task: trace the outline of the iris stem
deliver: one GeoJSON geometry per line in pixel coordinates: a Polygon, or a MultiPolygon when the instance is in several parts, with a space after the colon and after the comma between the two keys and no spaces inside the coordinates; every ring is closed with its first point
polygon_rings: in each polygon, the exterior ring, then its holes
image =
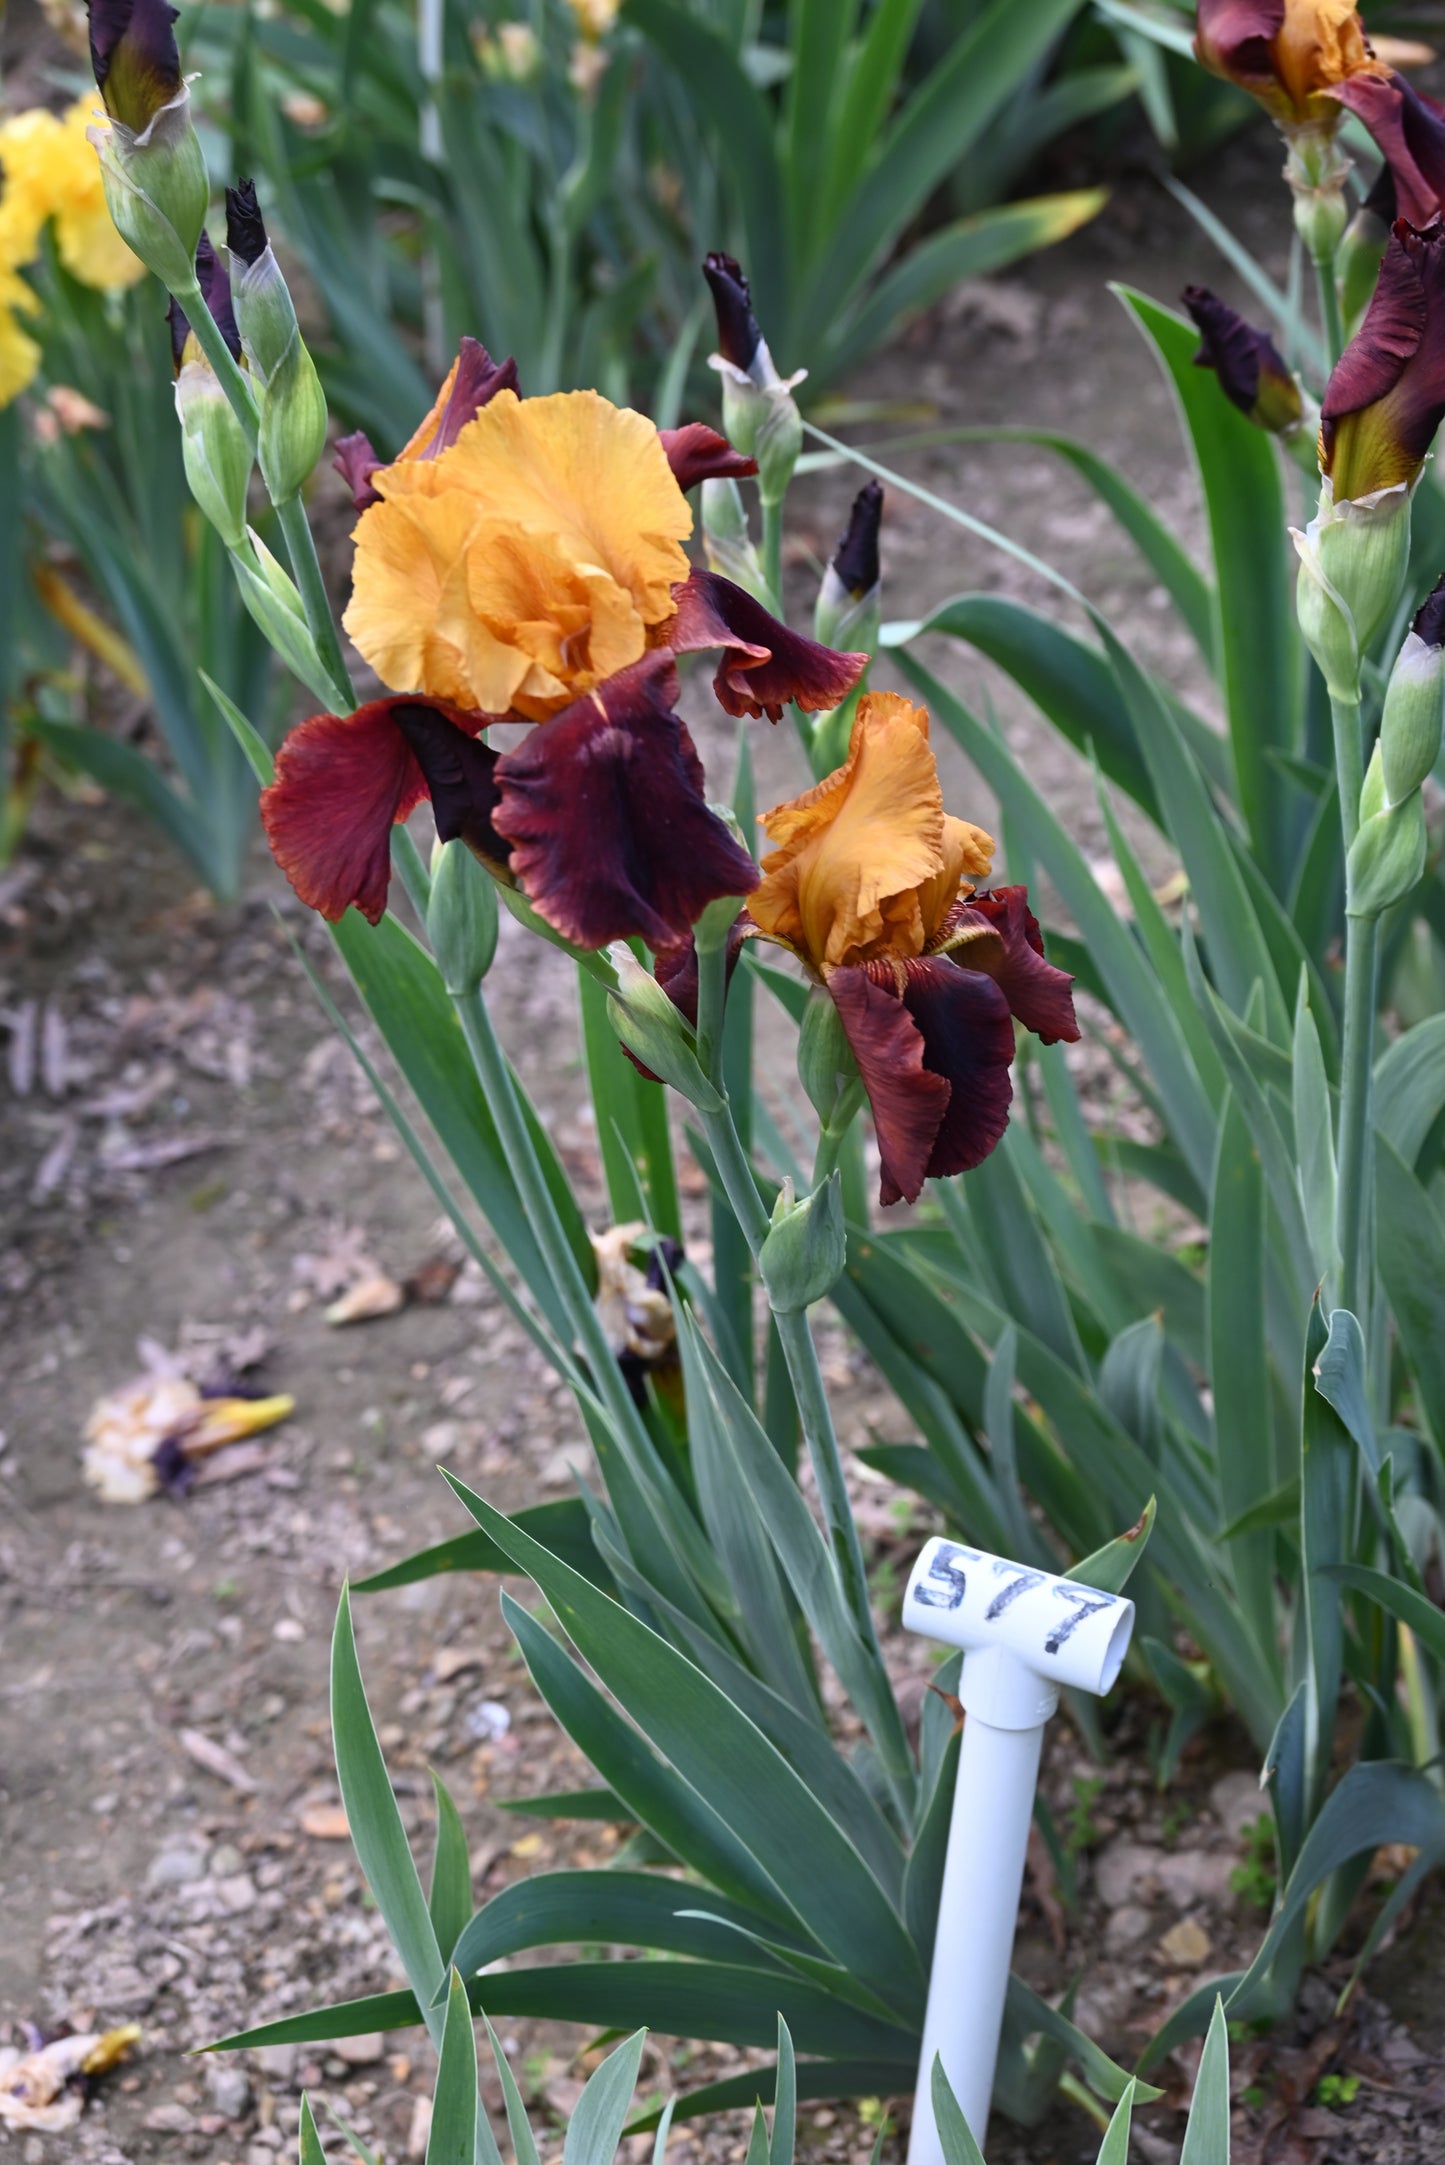
{"type": "MultiPolygon", "coordinates": [[[[1347,917],[1345,1004],[1337,1160],[1336,1243],[1340,1257],[1340,1303],[1357,1315],[1368,1341],[1368,1314],[1373,1277],[1372,1172],[1368,1151],[1372,1129],[1372,1084],[1378,932],[1376,920],[1347,917]]],[[[1363,782],[1363,750],[1359,699],[1332,696],[1331,707],[1342,836],[1346,853],[1358,833],[1360,796],[1363,782]]]]}
{"type": "Polygon", "coordinates": [[[403,823],[393,826],[391,838],[391,851],[393,863],[422,926],[426,926],[430,900],[431,881],[429,871],[414,840],[403,823]]]}
{"type": "Polygon", "coordinates": [[[323,667],[332,682],[341,710],[350,712],[357,702],[345,660],[305,509],[299,495],[276,508],[309,629],[323,667]]]}
{"type": "Polygon", "coordinates": [[[1339,359],[1344,347],[1344,333],[1335,274],[1334,255],[1314,257],[1321,320],[1327,359],[1331,370],[1339,359]]]}
{"type": "MultiPolygon", "coordinates": [[[[912,1762],[875,1633],[862,1552],[848,1495],[838,1441],[814,1343],[805,1312],[773,1313],[820,1497],[828,1539],[846,1601],[864,1647],[881,1678],[881,1703],[893,1712],[891,1723],[874,1738],[885,1769],[906,1812],[913,1786],[912,1762]]],[[[723,1101],[721,1109],[703,1115],[706,1134],[726,1194],[756,1263],[770,1223],[755,1175],[739,1137],[723,1080],[720,1027],[713,1034],[711,1065],[704,1044],[702,1017],[720,1017],[725,989],[726,949],[699,952],[699,1061],[723,1101]]]]}
{"type": "Polygon", "coordinates": [[[773,503],[764,502],[762,506],[762,564],[770,595],[770,604],[773,612],[781,621],[783,614],[782,558],[782,502],[773,503]]]}
{"type": "Polygon", "coordinates": [[[1373,1171],[1369,1153],[1373,1129],[1372,1088],[1378,942],[1378,920],[1349,917],[1347,921],[1344,1032],[1341,1075],[1336,1234],[1341,1266],[1341,1305],[1357,1315],[1368,1344],[1374,1268],[1373,1171]]]}

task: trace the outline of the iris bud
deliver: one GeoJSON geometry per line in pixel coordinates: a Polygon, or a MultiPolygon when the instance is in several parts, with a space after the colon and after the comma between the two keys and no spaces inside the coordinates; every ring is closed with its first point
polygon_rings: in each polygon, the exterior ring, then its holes
{"type": "Polygon", "coordinates": [[[749,531],[745,507],[738,482],[730,478],[708,478],[701,484],[701,519],[703,546],[709,568],[739,585],[767,606],[770,601],[766,579],[749,531]]]}
{"type": "Polygon", "coordinates": [[[1360,659],[1371,637],[1394,608],[1404,580],[1410,541],[1410,486],[1403,483],[1336,505],[1328,478],[1322,486],[1318,513],[1305,532],[1290,529],[1301,562],[1297,591],[1299,626],[1333,697],[1358,697],[1360,659]]]}
{"type": "Polygon", "coordinates": [[[884,491],[876,479],[869,481],[855,498],[847,527],[824,574],[814,612],[814,636],[825,646],[852,651],[875,651],[879,628],[881,592],[880,536],[884,491]]]}
{"type": "Polygon", "coordinates": [[[819,1187],[800,1201],[794,1199],[791,1180],[785,1180],[773,1208],[770,1227],[759,1252],[759,1268],[773,1311],[782,1314],[798,1312],[826,1296],[842,1274],[846,1261],[846,1239],[840,1175],[835,1169],[819,1187]]]}
{"type": "Polygon", "coordinates": [[[824,1128],[835,1132],[851,1119],[861,1099],[861,1078],[834,1001],[824,989],[815,985],[810,991],[800,1030],[797,1058],[799,1079],[824,1128]]]}
{"type": "Polygon", "coordinates": [[[178,12],[163,0],[90,0],[90,45],[94,74],[111,125],[88,131],[100,159],[105,198],[114,224],[134,253],[173,291],[189,291],[193,283],[192,262],[204,220],[209,191],[204,159],[190,115],[189,93],[181,74],[173,27],[178,12]]]}
{"type": "Polygon", "coordinates": [[[428,940],[447,992],[455,998],[475,994],[490,968],[496,952],[499,914],[495,883],[463,840],[435,844],[431,861],[431,888],[426,920],[428,940]]]}
{"type": "Polygon", "coordinates": [[[183,461],[188,485],[197,505],[231,551],[242,548],[246,540],[248,487],[253,460],[243,429],[209,364],[201,357],[185,360],[175,383],[176,406],[181,425],[183,461]]]}
{"type": "MultiPolygon", "coordinates": [[[[1401,802],[1374,811],[1364,818],[1349,849],[1346,871],[1347,914],[1355,918],[1373,918],[1411,892],[1423,874],[1427,845],[1427,831],[1422,796],[1417,789],[1401,802]]],[[[1368,776],[1361,809],[1371,799],[1371,784],[1368,776]]],[[[1371,765],[1373,770],[1380,758],[1378,745],[1371,765]]]]}
{"type": "Polygon", "coordinates": [[[614,943],[608,954],[618,977],[617,990],[608,996],[608,1017],[621,1042],[650,1073],[673,1087],[704,1113],[720,1111],[724,1101],[705,1076],[696,1056],[694,1032],[659,983],[637,960],[625,942],[614,943]]]}
{"type": "Polygon", "coordinates": [[[1385,694],[1378,746],[1386,802],[1395,806],[1419,788],[1433,769],[1440,752],[1445,711],[1445,579],[1440,580],[1418,613],[1402,647],[1385,694]]]}
{"type": "Polygon", "coordinates": [[[327,403],[313,362],[301,337],[290,295],[261,219],[253,183],[245,179],[227,193],[228,244],[233,265],[232,294],[243,349],[260,390],[259,459],[269,494],[278,507],[297,495],[325,450],[327,403]]]}
{"type": "Polygon", "coordinates": [[[254,530],[248,528],[242,546],[231,550],[231,560],[248,612],[289,669],[328,707],[335,695],[305,620],[304,610],[295,585],[254,530]]]}
{"type": "Polygon", "coordinates": [[[1388,160],[1366,198],[1347,224],[1334,262],[1343,321],[1349,334],[1364,312],[1373,292],[1396,213],[1396,190],[1388,160]]]}
{"type": "Polygon", "coordinates": [[[781,377],[752,311],[749,284],[735,258],[716,251],[706,257],[703,270],[713,296],[717,319],[719,346],[709,361],[722,377],[724,433],[737,450],[757,460],[760,497],[766,506],[782,502],[802,446],[802,421],[791,391],[806,377],[806,369],[781,377]]]}

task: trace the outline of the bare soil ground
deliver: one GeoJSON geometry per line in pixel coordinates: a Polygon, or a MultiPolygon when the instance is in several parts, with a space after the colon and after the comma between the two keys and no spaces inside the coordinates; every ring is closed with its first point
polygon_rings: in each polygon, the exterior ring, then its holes
{"type": "MultiPolygon", "coordinates": [[[[0,1422],[0,2023],[142,2023],[142,2045],[67,2137],[16,2139],[24,2165],[72,2156],[93,2165],[268,2165],[292,2151],[302,2086],[326,2098],[391,2161],[421,2155],[431,2068],[415,2033],[204,2062],[186,2053],[238,2026],[393,1982],[391,1951],[343,1836],[325,1719],[327,1642],[340,1583],[459,1529],[439,1460],[506,1509],[564,1490],[586,1450],[570,1406],[468,1271],[442,1300],[341,1331],[322,1320],[327,1299],[369,1260],[399,1279],[448,1250],[432,1205],[293,959],[291,934],[334,979],[327,942],[258,853],[245,905],[218,913],[144,826],[84,793],[43,803],[0,890],[0,1009],[9,1026],[10,1083],[0,1083],[0,1422]],[[81,1484],[78,1437],[93,1399],[135,1373],[142,1338],[180,1352],[197,1371],[250,1356],[253,1376],[297,1399],[294,1419],[184,1500],[110,1508],[81,1484]]],[[[1162,1796],[1148,1769],[1149,1704],[1126,1696],[1103,1768],[1061,1720],[1051,1734],[1044,1782],[1078,1876],[1072,1904],[1040,1859],[1026,1889],[1018,1964],[1050,1991],[1080,1978],[1079,2018],[1123,2059],[1198,1979],[1249,1956],[1268,1896],[1247,1831],[1258,1810],[1248,1743],[1226,1728],[1206,1737],[1162,1796]]],[[[1195,534],[1194,491],[1153,366],[1103,282],[1120,274],[1167,298],[1191,275],[1229,281],[1158,189],[1132,179],[1082,242],[946,309],[851,388],[857,396],[931,401],[937,425],[1031,423],[1086,436],[1195,534]]],[[[362,1664],[412,1833],[429,1845],[433,1764],[463,1807],[477,1900],[539,1865],[606,1858],[608,1833],[520,1822],[497,1801],[580,1779],[498,1616],[496,1582],[450,1577],[357,1603],[362,1664]]],[[[1238,2155],[1414,2165],[1443,2151],[1441,1908],[1433,1896],[1341,2015],[1334,2006],[1349,1963],[1310,1983],[1297,2019],[1271,2036],[1235,2044],[1238,2155]]],[[[1047,454],[1010,445],[909,454],[909,471],[1076,575],[1191,694],[1204,697],[1189,643],[1103,512],[1047,454]]],[[[597,1224],[604,1206],[564,968],[509,927],[491,983],[502,1031],[597,1224]]],[[[1018,569],[895,491],[886,531],[889,612],[916,615],[950,593],[979,586],[1047,599],[1018,569]]],[[[1046,726],[973,656],[941,645],[933,660],[966,697],[992,700],[1017,750],[1093,851],[1105,847],[1090,778],[1046,726]]],[[[857,1490],[891,1656],[917,1698],[925,1655],[896,1633],[896,1592],[929,1518],[860,1473],[857,1490]]],[[[538,2110],[566,2110],[590,2061],[578,2034],[514,2022],[505,2039],[538,2110]]],[[[839,1329],[824,1327],[824,1357],[848,1440],[907,1435],[903,1419],[839,1329]]],[[[799,622],[855,484],[830,473],[799,486],[792,571],[799,622]]],[[[1247,142],[1211,180],[1258,244],[1283,230],[1271,145],[1247,142]]],[[[1091,2158],[1097,2134],[1075,2106],[1027,2134],[995,2122],[995,2161],[1091,2158]]],[[[804,2109],[808,2154],[863,2163],[874,2128],[850,2105],[804,2109]]],[[[694,2085],[742,2060],[656,2038],[643,2068],[649,2089],[694,2085]]],[[[1149,2163],[1175,2155],[1190,2054],[1171,2065],[1169,2096],[1136,2122],[1149,2163]]],[[[799,786],[800,755],[784,733],[754,732],[762,802],[799,786]]],[[[736,2117],[673,2138],[675,2158],[741,2159],[745,2130],[736,2117]]],[[[990,809],[960,757],[945,754],[950,805],[986,820],[990,809]]],[[[705,755],[725,763],[728,742],[714,720],[701,731],[705,755]]],[[[1097,1044],[1080,1061],[1103,1089],[1109,1066],[1097,1044]]]]}

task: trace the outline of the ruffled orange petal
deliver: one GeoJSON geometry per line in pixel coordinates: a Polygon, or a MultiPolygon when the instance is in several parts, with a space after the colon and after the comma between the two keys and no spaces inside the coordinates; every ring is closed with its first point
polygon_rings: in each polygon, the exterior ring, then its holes
{"type": "Polygon", "coordinates": [[[994,839],[983,830],[964,820],[945,814],[942,849],[944,869],[920,889],[918,899],[926,946],[930,946],[958,897],[964,881],[987,877],[992,865],[994,839]]]}
{"type": "Polygon", "coordinates": [[[364,513],[357,527],[352,597],[343,620],[350,637],[384,683],[397,691],[420,691],[465,707],[484,706],[493,713],[507,710],[512,686],[526,673],[520,656],[511,667],[511,684],[500,677],[507,695],[499,699],[478,697],[473,684],[475,623],[468,605],[466,548],[477,521],[476,505],[454,490],[434,497],[411,497],[377,503],[364,513]]]}
{"type": "Polygon", "coordinates": [[[466,593],[477,634],[473,670],[478,706],[497,713],[489,694],[506,686],[505,706],[540,721],[640,658],[646,647],[646,627],[630,592],[599,567],[576,564],[555,537],[523,530],[509,521],[484,520],[474,529],[467,553],[466,593]],[[496,649],[496,677],[486,647],[496,649]]]}
{"type": "Polygon", "coordinates": [[[918,890],[946,874],[942,797],[928,735],[928,714],[897,694],[869,693],[859,704],[846,763],[809,792],[764,814],[762,824],[777,847],[763,860],[764,879],[750,900],[750,914],[759,928],[791,942],[821,971],[883,951],[905,957],[920,954],[927,939],[918,890]]]}
{"type": "Polygon", "coordinates": [[[553,537],[563,554],[578,565],[599,567],[630,594],[645,625],[660,622],[672,612],[672,587],[687,577],[688,563],[681,545],[693,530],[692,512],[673,475],[655,426],[636,411],[616,407],[592,390],[521,400],[503,389],[462,430],[454,446],[435,463],[432,472],[474,496],[485,510],[514,526],[553,537]]]}

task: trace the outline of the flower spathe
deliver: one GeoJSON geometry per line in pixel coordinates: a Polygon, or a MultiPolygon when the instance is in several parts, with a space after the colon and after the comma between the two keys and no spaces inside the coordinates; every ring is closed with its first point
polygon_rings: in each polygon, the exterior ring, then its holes
{"type": "Polygon", "coordinates": [[[982,829],[945,813],[925,712],[898,695],[869,693],[859,702],[846,763],[803,795],[764,814],[761,823],[776,847],[762,859],[763,878],[748,902],[747,921],[763,935],[791,948],[834,1000],[872,1107],[881,1158],[881,1201],[915,1200],[925,1179],[969,1170],[989,1154],[1005,1130],[1012,1093],[1013,1015],[1050,1042],[1078,1037],[1068,976],[1048,963],[1022,886],[976,895],[972,883],[991,869],[994,842],[982,829]]]}

